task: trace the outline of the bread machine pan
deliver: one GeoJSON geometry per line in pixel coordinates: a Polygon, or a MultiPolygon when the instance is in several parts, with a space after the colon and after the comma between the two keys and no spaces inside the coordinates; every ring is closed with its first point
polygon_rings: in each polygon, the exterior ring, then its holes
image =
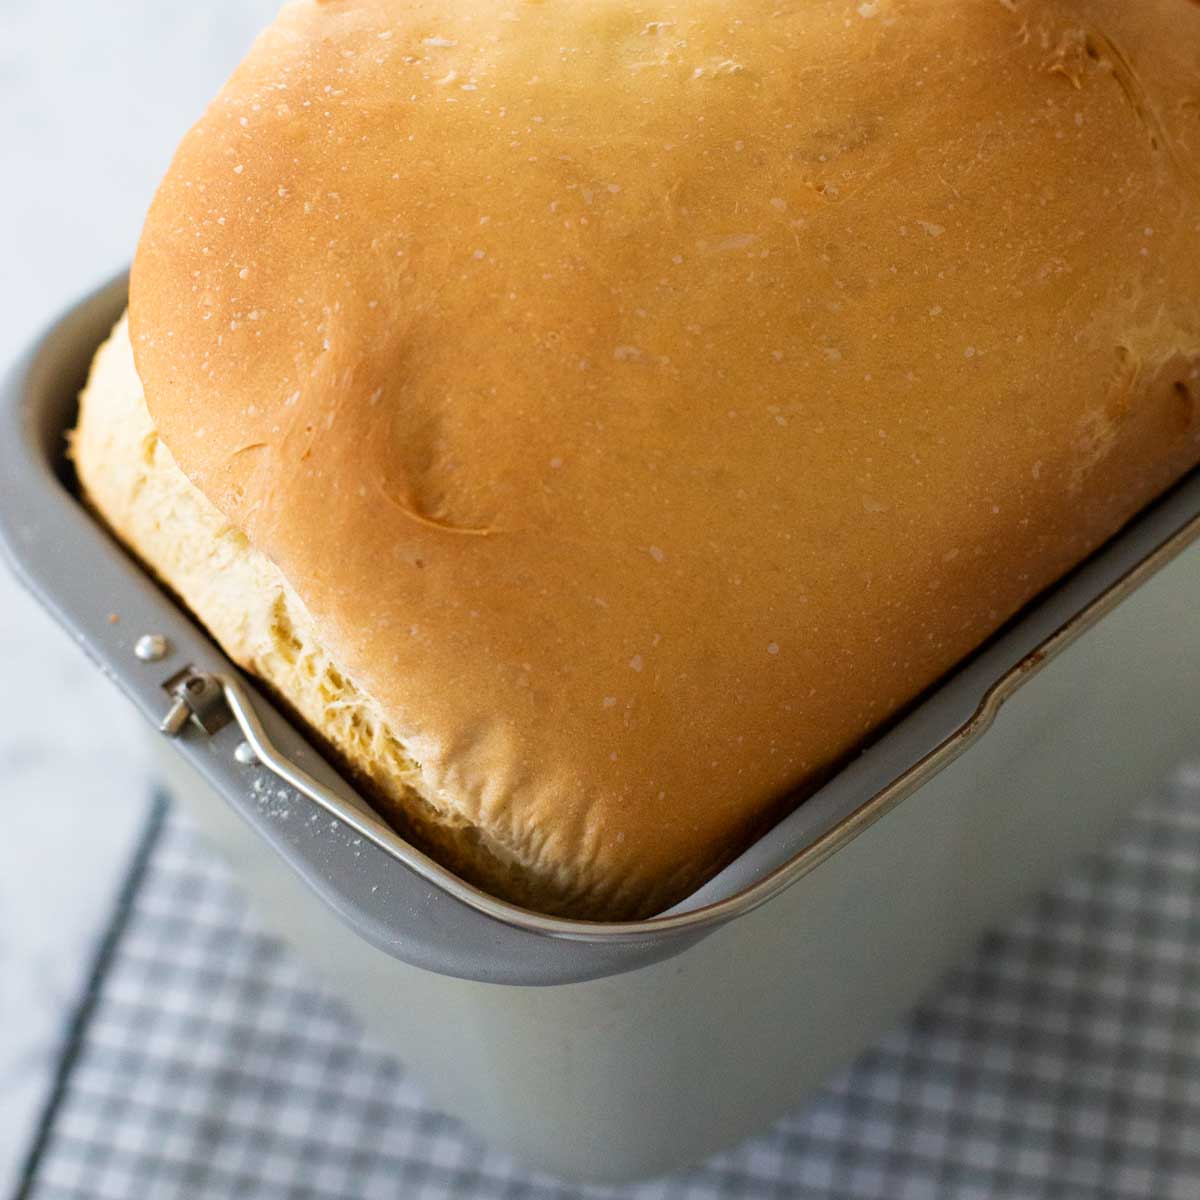
{"type": "Polygon", "coordinates": [[[61,317],[9,376],[0,398],[0,538],[20,577],[148,719],[178,731],[173,740],[154,732],[164,773],[210,839],[234,865],[268,919],[339,988],[381,1039],[425,1079],[437,1103],[528,1163],[577,1179],[629,1179],[675,1168],[748,1134],[801,1098],[902,1014],[991,925],[1106,837],[1114,822],[1197,742],[1195,699],[1200,670],[1200,554],[1185,551],[1200,532],[1200,477],[1192,475],[914,707],[908,715],[682,905],[655,919],[621,925],[551,920],[480,896],[384,828],[271,702],[246,682],[192,621],[111,538],[74,496],[62,450],[91,357],[125,304],[125,279],[116,279],[61,317]],[[196,677],[199,696],[180,705],[168,687],[196,677]],[[278,750],[277,767],[314,800],[262,764],[278,750]],[[242,729],[227,702],[250,706],[242,729]]]}
{"type": "Polygon", "coordinates": [[[1174,761],[1196,748],[1195,699],[1200,653],[1200,555],[1185,551],[1200,533],[1200,476],[1192,475],[999,635],[817,792],[682,905],[645,922],[608,925],[543,918],[476,893],[375,821],[370,809],[77,501],[62,450],[91,357],[126,303],[124,277],[71,308],[9,375],[0,400],[0,539],[22,579],[155,727],[166,722],[180,737],[156,737],[167,777],[273,921],[343,992],[383,1040],[424,1076],[439,1104],[530,1163],[573,1178],[633,1178],[676,1167],[750,1132],[796,1101],[897,1018],[994,923],[1081,853],[1098,847],[1116,821],[1174,761]],[[199,700],[181,703],[170,687],[198,678],[199,700]],[[242,728],[229,705],[247,707],[242,728]]]}

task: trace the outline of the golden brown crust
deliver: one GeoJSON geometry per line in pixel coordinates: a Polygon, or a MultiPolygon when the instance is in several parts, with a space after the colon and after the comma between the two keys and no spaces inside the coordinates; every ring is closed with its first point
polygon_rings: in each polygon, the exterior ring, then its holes
{"type": "Polygon", "coordinates": [[[1200,458],[1200,7],[1183,0],[814,0],[798,5],[673,0],[645,10],[618,3],[306,0],[288,6],[182,145],[152,208],[134,268],[131,307],[135,353],[153,418],[184,472],[279,568],[313,615],[327,648],[380,707],[419,768],[423,790],[506,846],[551,896],[580,914],[636,914],[681,896],[745,840],[762,813],[925,687],[1200,458]]]}

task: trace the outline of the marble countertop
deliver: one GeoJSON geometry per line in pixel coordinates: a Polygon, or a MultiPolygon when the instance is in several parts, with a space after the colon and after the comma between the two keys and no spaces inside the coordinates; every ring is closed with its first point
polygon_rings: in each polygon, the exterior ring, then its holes
{"type": "MultiPolygon", "coordinates": [[[[203,5],[164,5],[153,0],[121,0],[117,5],[0,5],[0,154],[6,185],[0,192],[0,220],[6,267],[0,295],[0,370],[6,369],[42,325],[79,294],[128,263],[148,201],[177,141],[277,7],[275,0],[209,0],[203,5]]],[[[0,1195],[8,1195],[49,1084],[61,1035],[140,827],[148,796],[144,728],[115,692],[0,565],[0,805],[5,825],[0,840],[0,1195]]]]}

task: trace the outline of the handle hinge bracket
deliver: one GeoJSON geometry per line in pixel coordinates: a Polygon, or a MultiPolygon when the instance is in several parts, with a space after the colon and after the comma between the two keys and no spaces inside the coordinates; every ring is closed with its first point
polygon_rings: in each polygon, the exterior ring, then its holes
{"type": "Polygon", "coordinates": [[[222,684],[217,678],[188,666],[165,682],[164,689],[171,698],[170,706],[159,724],[159,731],[170,737],[178,737],[191,720],[207,735],[213,735],[232,719],[222,684]]]}

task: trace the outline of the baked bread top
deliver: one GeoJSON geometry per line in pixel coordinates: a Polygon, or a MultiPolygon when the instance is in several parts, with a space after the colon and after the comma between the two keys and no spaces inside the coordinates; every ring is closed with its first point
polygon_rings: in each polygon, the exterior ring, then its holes
{"type": "Polygon", "coordinates": [[[483,833],[534,878],[544,908],[607,918],[647,913],[679,898],[732,856],[789,801],[1200,458],[1200,7],[1188,0],[695,0],[636,5],[604,0],[301,0],[286,7],[181,146],[151,210],[132,273],[131,324],[137,366],[154,424],[187,477],[283,573],[356,687],[375,699],[419,770],[415,787],[453,817],[464,845],[483,833]]]}

